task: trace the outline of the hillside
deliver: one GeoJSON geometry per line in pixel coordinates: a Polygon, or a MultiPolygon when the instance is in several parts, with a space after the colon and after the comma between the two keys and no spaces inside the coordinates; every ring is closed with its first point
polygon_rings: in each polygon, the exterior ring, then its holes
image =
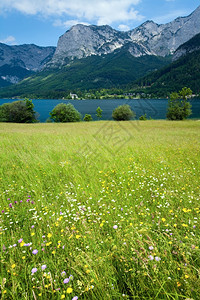
{"type": "Polygon", "coordinates": [[[126,84],[132,82],[148,73],[160,68],[169,63],[171,57],[164,58],[155,56],[148,56],[148,55],[137,58],[131,55],[127,50],[122,51],[116,51],[113,53],[102,56],[91,56],[86,58],[74,60],[72,64],[64,66],[60,69],[55,69],[52,73],[52,69],[47,69],[31,77],[27,78],[18,84],[7,88],[0,90],[0,97],[9,97],[18,96],[26,94],[42,97],[47,96],[53,92],[68,91],[79,89],[83,90],[88,89],[110,88],[115,87],[121,87],[126,84]]]}
{"type": "Polygon", "coordinates": [[[200,50],[197,50],[180,57],[180,58],[169,65],[139,80],[137,83],[138,86],[142,87],[149,93],[162,96],[170,93],[170,92],[179,90],[183,87],[186,86],[192,89],[193,93],[198,94],[200,93],[200,50]]]}

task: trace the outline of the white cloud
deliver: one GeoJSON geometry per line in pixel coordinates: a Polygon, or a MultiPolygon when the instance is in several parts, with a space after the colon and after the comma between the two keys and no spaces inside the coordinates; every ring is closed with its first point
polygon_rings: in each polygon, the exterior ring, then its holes
{"type": "Polygon", "coordinates": [[[67,16],[76,20],[81,20],[86,22],[95,23],[99,25],[108,24],[112,24],[113,22],[141,20],[142,17],[134,7],[143,0],[76,0],[22,0],[18,1],[14,0],[0,0],[0,12],[12,10],[16,10],[22,13],[33,15],[37,14],[41,14],[45,16],[67,16]]]}
{"type": "Polygon", "coordinates": [[[12,45],[16,45],[16,41],[15,37],[11,36],[7,36],[9,37],[4,38],[6,39],[0,40],[0,44],[1,43],[12,45]]]}
{"type": "Polygon", "coordinates": [[[124,24],[120,24],[118,27],[119,30],[122,31],[129,31],[130,29],[130,27],[129,26],[124,24]]]}
{"type": "Polygon", "coordinates": [[[90,25],[90,24],[86,22],[82,22],[77,19],[73,19],[75,20],[60,21],[62,20],[57,20],[52,24],[56,27],[61,27],[68,28],[77,24],[90,25]]]}

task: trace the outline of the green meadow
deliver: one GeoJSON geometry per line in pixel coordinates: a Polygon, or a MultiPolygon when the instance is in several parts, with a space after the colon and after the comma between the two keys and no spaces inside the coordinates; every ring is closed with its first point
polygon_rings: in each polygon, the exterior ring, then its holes
{"type": "Polygon", "coordinates": [[[131,121],[127,122],[97,121],[98,122],[58,124],[20,124],[0,123],[0,238],[1,244],[0,295],[1,299],[93,299],[97,300],[110,299],[200,299],[200,186],[200,121],[131,121]]]}

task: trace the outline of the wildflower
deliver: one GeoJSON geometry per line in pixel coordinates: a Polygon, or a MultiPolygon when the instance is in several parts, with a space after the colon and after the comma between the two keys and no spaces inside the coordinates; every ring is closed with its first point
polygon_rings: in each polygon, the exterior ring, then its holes
{"type": "Polygon", "coordinates": [[[74,275],[70,275],[69,278],[71,280],[73,280],[74,277],[72,276],[74,275]]]}
{"type": "Polygon", "coordinates": [[[34,268],[31,270],[32,274],[33,274],[37,272],[37,268],[34,268]]]}
{"type": "Polygon", "coordinates": [[[61,294],[61,299],[64,299],[65,297],[64,293],[62,296],[61,294]]]}
{"type": "Polygon", "coordinates": [[[69,278],[65,278],[63,282],[65,284],[69,282],[69,278]]]}
{"type": "Polygon", "coordinates": [[[151,260],[153,260],[155,258],[151,255],[150,255],[147,257],[151,260]]]}
{"type": "Polygon", "coordinates": [[[160,261],[162,259],[160,257],[156,256],[155,259],[156,261],[160,261]]]}
{"type": "Polygon", "coordinates": [[[71,299],[73,300],[78,300],[78,296],[76,296],[71,299]]]}
{"type": "Polygon", "coordinates": [[[118,227],[119,226],[115,225],[114,224],[113,229],[117,229],[118,227]]]}
{"type": "Polygon", "coordinates": [[[42,265],[41,268],[43,270],[44,270],[48,267],[46,265],[42,265]]]}
{"type": "Polygon", "coordinates": [[[63,272],[62,270],[61,275],[63,278],[66,274],[66,272],[64,271],[63,272]]]}
{"type": "Polygon", "coordinates": [[[9,207],[12,208],[12,203],[9,203],[9,207]]]}
{"type": "Polygon", "coordinates": [[[149,250],[153,250],[154,249],[153,246],[149,246],[149,250]]]}
{"type": "Polygon", "coordinates": [[[35,255],[38,253],[38,250],[36,249],[31,252],[35,255]]]}
{"type": "Polygon", "coordinates": [[[47,237],[50,238],[52,237],[52,234],[50,233],[48,233],[47,237]]]}
{"type": "Polygon", "coordinates": [[[18,243],[20,243],[24,240],[22,238],[18,240],[18,243]]]}
{"type": "Polygon", "coordinates": [[[67,291],[68,294],[72,293],[73,289],[72,288],[68,288],[67,291]]]}
{"type": "Polygon", "coordinates": [[[16,264],[12,264],[11,268],[12,267],[13,270],[16,266],[16,264]]]}

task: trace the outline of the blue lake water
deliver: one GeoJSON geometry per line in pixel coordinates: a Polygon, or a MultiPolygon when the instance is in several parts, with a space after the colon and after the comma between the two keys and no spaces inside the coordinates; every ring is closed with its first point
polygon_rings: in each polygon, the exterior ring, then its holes
{"type": "MultiPolygon", "coordinates": [[[[99,105],[103,111],[102,114],[102,120],[112,120],[112,111],[118,106],[123,104],[127,104],[131,106],[132,110],[136,113],[136,118],[138,118],[146,113],[148,118],[157,119],[166,119],[166,115],[168,100],[166,99],[129,99],[131,100],[123,99],[101,100],[58,100],[40,99],[38,100],[33,100],[34,108],[37,113],[38,111],[38,118],[40,122],[45,122],[49,117],[49,112],[59,103],[69,103],[73,104],[76,109],[84,116],[86,113],[91,114],[93,119],[96,120],[96,110],[99,105]]],[[[192,109],[192,114],[189,118],[200,118],[200,99],[191,99],[192,109]]],[[[0,99],[0,104],[16,101],[12,99],[0,99]]]]}

